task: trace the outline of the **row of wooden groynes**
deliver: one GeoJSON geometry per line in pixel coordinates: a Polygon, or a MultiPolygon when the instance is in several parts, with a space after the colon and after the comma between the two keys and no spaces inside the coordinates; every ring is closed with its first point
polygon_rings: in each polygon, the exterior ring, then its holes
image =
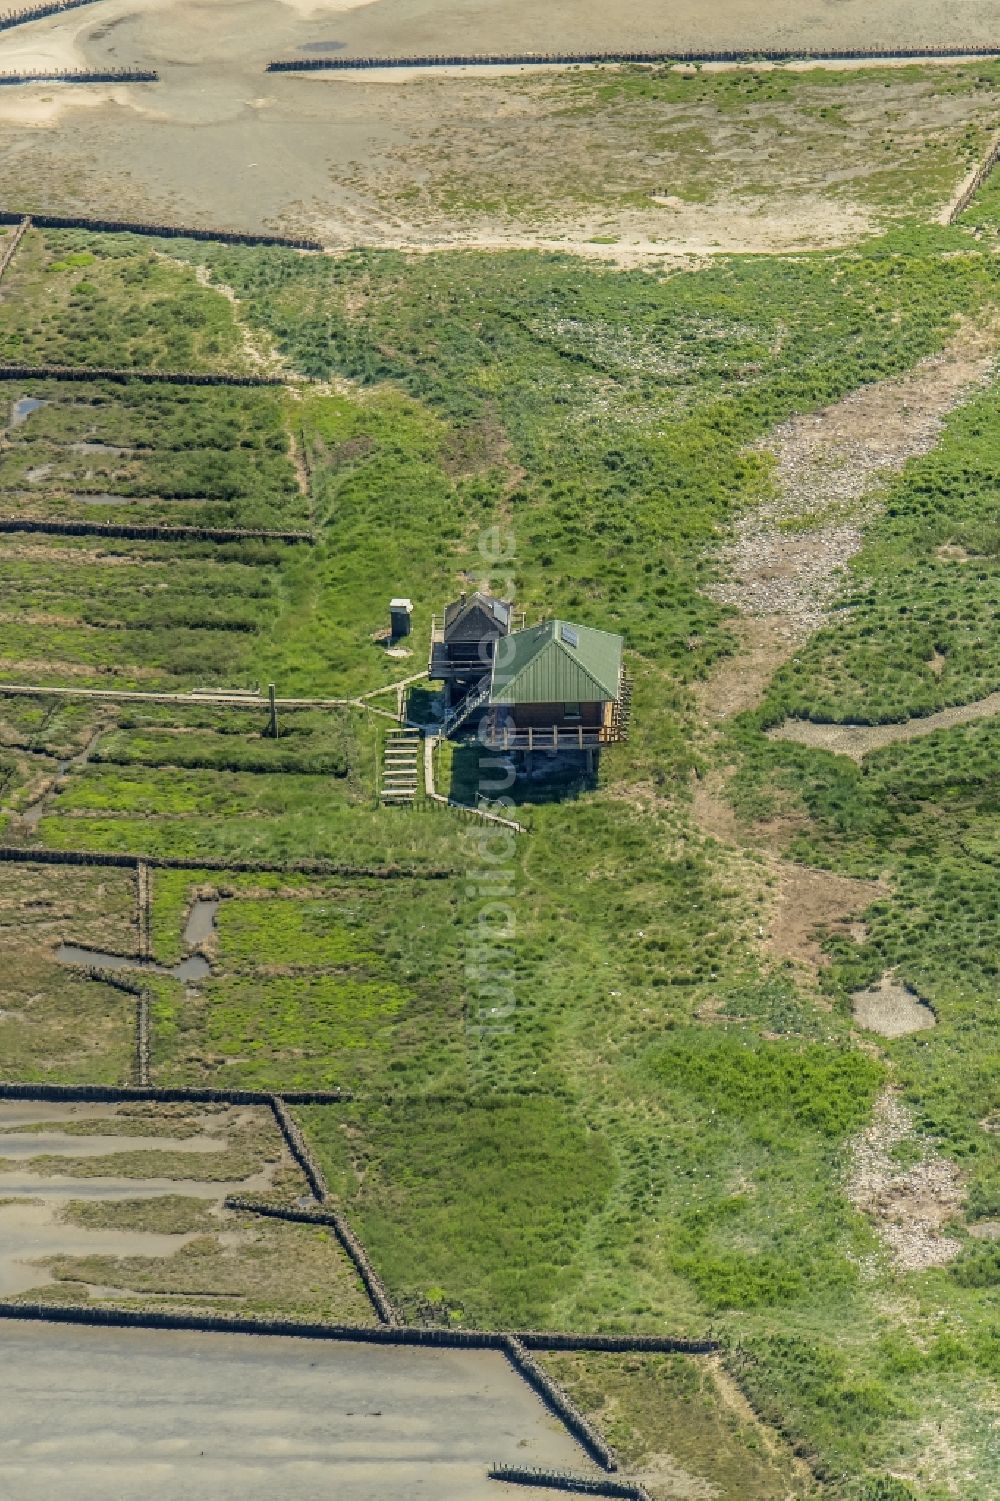
{"type": "Polygon", "coordinates": [[[0,13],[0,31],[10,29],[40,19],[60,14],[93,2],[93,0],[43,0],[40,3],[12,11],[0,13]]]}
{"type": "Polygon", "coordinates": [[[233,528],[187,525],[150,525],[85,521],[61,521],[56,518],[0,518],[0,534],[26,533],[61,536],[92,536],[134,540],[229,543],[252,542],[315,543],[314,535],[308,532],[233,528]]]}
{"type": "Polygon", "coordinates": [[[274,60],[267,65],[266,71],[271,73],[333,70],[344,71],[373,69],[460,66],[568,65],[609,63],[686,64],[783,62],[821,60],[916,60],[934,57],[991,57],[1000,53],[998,46],[957,46],[897,48],[715,50],[572,52],[541,52],[498,54],[430,54],[399,56],[345,56],[274,60]]]}
{"type": "Polygon", "coordinates": [[[163,384],[238,387],[279,387],[285,384],[281,377],[255,376],[213,372],[159,371],[138,368],[37,365],[4,362],[0,367],[0,381],[23,380],[53,380],[69,382],[95,382],[163,384]]]}
{"type": "Polygon", "coordinates": [[[142,83],[159,81],[159,74],[152,70],[119,68],[96,70],[58,70],[38,72],[0,72],[0,86],[20,85],[34,83],[60,83],[81,84],[104,83],[142,83]]]}

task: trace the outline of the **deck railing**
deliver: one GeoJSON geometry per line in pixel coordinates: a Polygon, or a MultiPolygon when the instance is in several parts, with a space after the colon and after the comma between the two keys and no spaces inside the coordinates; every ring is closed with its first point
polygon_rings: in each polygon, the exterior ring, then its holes
{"type": "Polygon", "coordinates": [[[505,716],[490,714],[486,718],[480,731],[480,738],[483,744],[493,749],[534,751],[587,750],[615,743],[623,738],[620,727],[613,722],[609,725],[583,726],[554,725],[520,728],[505,721],[505,716]]]}

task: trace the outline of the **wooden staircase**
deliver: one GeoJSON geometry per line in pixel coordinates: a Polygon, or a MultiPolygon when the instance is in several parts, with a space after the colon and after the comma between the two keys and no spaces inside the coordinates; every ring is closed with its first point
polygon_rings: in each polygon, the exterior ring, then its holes
{"type": "Polygon", "coordinates": [[[420,732],[415,729],[395,729],[389,731],[384,744],[380,796],[381,802],[386,805],[412,805],[418,786],[418,761],[421,744],[420,732]]]}
{"type": "Polygon", "coordinates": [[[491,677],[487,674],[445,718],[441,728],[442,735],[447,738],[475,711],[489,701],[492,684],[491,677]]]}

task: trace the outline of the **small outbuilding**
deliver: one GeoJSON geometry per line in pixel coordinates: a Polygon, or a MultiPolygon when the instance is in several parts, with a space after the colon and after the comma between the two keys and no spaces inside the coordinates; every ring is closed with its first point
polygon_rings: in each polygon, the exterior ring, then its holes
{"type": "Polygon", "coordinates": [[[409,598],[397,597],[390,600],[390,619],[391,635],[394,640],[404,638],[410,634],[413,605],[409,598]]]}

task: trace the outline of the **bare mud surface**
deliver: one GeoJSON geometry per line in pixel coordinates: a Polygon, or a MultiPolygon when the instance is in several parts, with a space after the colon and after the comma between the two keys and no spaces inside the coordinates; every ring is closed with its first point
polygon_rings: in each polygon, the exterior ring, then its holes
{"type": "Polygon", "coordinates": [[[224,1501],[382,1501],[392,1496],[437,1501],[490,1501],[501,1497],[542,1495],[533,1489],[503,1487],[485,1477],[490,1461],[589,1470],[584,1456],[501,1355],[491,1352],[427,1351],[261,1337],[59,1327],[4,1321],[0,1323],[0,1350],[4,1365],[4,1419],[0,1435],[5,1501],[38,1501],[43,1496],[72,1495],[75,1501],[171,1501],[188,1494],[224,1501]]]}
{"type": "Polygon", "coordinates": [[[768,732],[769,738],[789,741],[847,756],[859,763],[869,754],[889,745],[922,737],[931,733],[1000,714],[1000,692],[968,704],[955,706],[935,713],[899,723],[878,725],[824,724],[801,720],[787,720],[768,732]]]}
{"type": "Polygon", "coordinates": [[[136,1135],[129,1134],[131,1118],[114,1106],[4,1101],[0,1104],[0,1298],[46,1286],[54,1280],[41,1258],[92,1255],[157,1257],[171,1255],[194,1238],[188,1235],[85,1228],[62,1217],[66,1205],[72,1200],[159,1198],[175,1194],[212,1202],[220,1212],[226,1194],[253,1192],[270,1188],[276,1168],[289,1165],[284,1151],[246,1178],[229,1182],[200,1180],[198,1161],[227,1150],[227,1133],[251,1119],[251,1112],[228,1112],[197,1119],[202,1133],[171,1137],[169,1113],[149,1131],[150,1117],[136,1118],[136,1135]],[[191,1157],[190,1177],[143,1175],[142,1156],[151,1152],[191,1157]],[[136,1165],[132,1176],[101,1175],[99,1159],[113,1156],[118,1164],[126,1153],[136,1165]],[[59,1168],[74,1162],[94,1161],[93,1175],[82,1177],[59,1168]]]}
{"type": "Polygon", "coordinates": [[[895,1037],[933,1028],[936,1024],[936,1018],[932,1009],[908,988],[894,980],[891,975],[885,975],[878,985],[856,992],[852,997],[852,1011],[856,1025],[886,1037],[895,1037]]]}
{"type": "Polygon", "coordinates": [[[946,1264],[960,1252],[961,1242],[941,1228],[960,1214],[965,1195],[958,1166],[937,1154],[932,1144],[915,1139],[912,1117],[907,1109],[889,1089],[877,1101],[871,1124],[856,1141],[847,1189],[851,1202],[872,1220],[896,1267],[903,1271],[915,1271],[946,1264]],[[914,1165],[906,1168],[892,1154],[903,1142],[912,1144],[921,1154],[914,1165]]]}

